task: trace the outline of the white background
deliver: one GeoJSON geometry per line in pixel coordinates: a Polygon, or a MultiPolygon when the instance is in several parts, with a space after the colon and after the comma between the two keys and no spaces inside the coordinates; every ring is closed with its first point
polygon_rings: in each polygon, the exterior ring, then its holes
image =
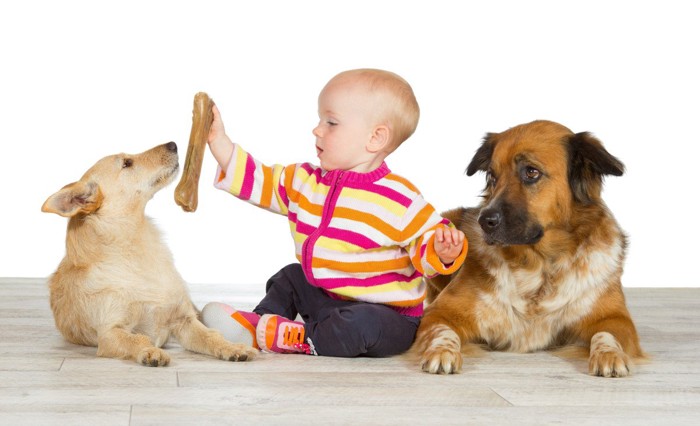
{"type": "MultiPolygon", "coordinates": [[[[623,284],[632,287],[700,286],[696,273],[698,232],[695,207],[697,170],[700,28],[691,1],[380,1],[124,1],[116,2],[23,0],[0,4],[0,122],[1,164],[0,277],[43,277],[51,274],[64,254],[65,218],[39,212],[46,197],[77,178],[100,157],[119,152],[137,153],[170,140],[178,142],[183,163],[191,124],[192,97],[198,91],[207,91],[220,106],[229,135],[261,161],[287,163],[316,159],[311,130],[317,122],[316,95],[328,79],[341,70],[362,67],[385,68],[396,72],[411,82],[423,111],[417,133],[387,160],[391,169],[413,181],[438,210],[477,203],[484,177],[466,177],[463,172],[486,131],[497,132],[538,118],[561,122],[576,132],[591,131],[628,166],[626,176],[606,179],[605,200],[631,238],[623,284]]],[[[181,274],[191,283],[261,283],[294,257],[286,219],[251,206],[213,188],[214,161],[206,155],[197,213],[183,213],[173,200],[174,184],[157,194],[146,211],[162,228],[181,274]]]]}

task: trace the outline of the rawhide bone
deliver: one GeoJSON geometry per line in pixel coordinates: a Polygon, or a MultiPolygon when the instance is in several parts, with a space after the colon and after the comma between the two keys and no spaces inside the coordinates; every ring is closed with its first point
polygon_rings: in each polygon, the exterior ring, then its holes
{"type": "Polygon", "coordinates": [[[215,105],[212,100],[205,92],[198,92],[194,98],[192,124],[188,148],[186,156],[185,163],[180,181],[177,186],[174,194],[176,203],[186,212],[193,212],[197,209],[198,199],[198,187],[204,153],[207,142],[210,129],[213,119],[212,107],[215,105]]]}

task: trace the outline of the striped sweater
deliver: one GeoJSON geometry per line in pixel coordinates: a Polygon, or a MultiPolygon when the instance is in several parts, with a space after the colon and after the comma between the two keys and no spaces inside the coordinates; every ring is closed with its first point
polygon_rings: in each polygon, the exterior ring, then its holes
{"type": "Polygon", "coordinates": [[[459,257],[450,266],[442,265],[434,249],[434,229],[442,224],[452,226],[447,219],[442,218],[411,183],[401,177],[391,173],[385,163],[372,172],[366,173],[339,170],[327,171],[307,163],[284,166],[280,165],[267,166],[260,163],[238,145],[234,145],[234,150],[227,170],[218,169],[214,186],[262,208],[287,216],[298,259],[308,280],[312,285],[322,288],[332,298],[384,304],[407,316],[421,316],[426,289],[422,277],[453,273],[460,267],[466,256],[466,243],[459,257]]]}

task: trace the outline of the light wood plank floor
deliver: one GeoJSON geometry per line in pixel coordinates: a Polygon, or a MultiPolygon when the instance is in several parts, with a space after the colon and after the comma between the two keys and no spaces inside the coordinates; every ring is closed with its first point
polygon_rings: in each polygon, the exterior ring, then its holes
{"type": "MultiPolygon", "coordinates": [[[[67,344],[54,328],[45,280],[0,278],[0,425],[48,424],[90,425],[200,424],[478,424],[542,425],[547,424],[604,425],[700,425],[700,330],[700,289],[626,289],[629,304],[641,336],[643,347],[654,358],[650,364],[638,366],[631,378],[605,379],[586,375],[586,362],[565,360],[548,353],[525,354],[490,353],[484,358],[466,360],[463,374],[448,376],[423,374],[407,356],[384,359],[340,359],[294,355],[263,354],[252,362],[230,363],[187,352],[173,342],[165,348],[173,355],[169,368],[144,368],[133,362],[95,357],[95,349],[67,344]]],[[[228,286],[190,285],[193,300],[200,307],[214,299],[249,309],[262,297],[263,285],[241,289],[228,286]]]]}

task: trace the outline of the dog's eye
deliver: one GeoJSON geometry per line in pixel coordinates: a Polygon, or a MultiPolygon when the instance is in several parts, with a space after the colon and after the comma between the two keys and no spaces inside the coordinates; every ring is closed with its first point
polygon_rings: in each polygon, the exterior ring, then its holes
{"type": "Polygon", "coordinates": [[[133,160],[128,158],[127,158],[123,160],[122,168],[130,168],[133,164],[133,160]]]}
{"type": "Polygon", "coordinates": [[[522,174],[522,178],[525,183],[532,183],[536,182],[541,178],[542,174],[539,170],[533,167],[528,166],[524,168],[522,174]]]}

